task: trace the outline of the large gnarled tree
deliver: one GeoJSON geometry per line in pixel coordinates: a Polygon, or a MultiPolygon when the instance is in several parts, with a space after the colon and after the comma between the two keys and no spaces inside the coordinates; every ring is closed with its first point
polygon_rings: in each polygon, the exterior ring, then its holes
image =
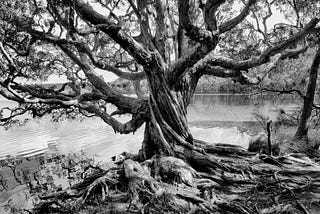
{"type": "MultiPolygon", "coordinates": [[[[274,68],[279,60],[300,53],[306,49],[295,44],[315,30],[320,19],[314,17],[302,28],[282,40],[271,40],[252,55],[244,59],[221,55],[219,51],[219,42],[226,42],[232,38],[232,30],[244,27],[241,23],[245,20],[258,0],[239,1],[234,7],[230,1],[218,0],[196,1],[192,0],[166,1],[157,0],[153,1],[106,1],[100,0],[89,3],[83,0],[14,1],[6,0],[0,8],[1,23],[2,27],[0,48],[1,56],[1,94],[6,98],[21,104],[15,109],[5,109],[11,114],[1,117],[1,123],[7,123],[19,115],[30,112],[37,118],[56,111],[82,114],[88,116],[97,116],[113,128],[115,132],[122,134],[133,133],[145,123],[144,139],[139,155],[140,160],[149,159],[155,155],[182,158],[196,168],[206,170],[219,167],[226,170],[237,171],[235,167],[227,167],[210,154],[222,150],[193,139],[187,120],[187,107],[193,95],[199,79],[204,75],[231,78],[242,83],[257,84],[262,79],[250,76],[250,69],[264,64],[265,73],[274,68]],[[139,93],[139,80],[147,79],[150,96],[127,97],[115,90],[96,73],[97,69],[111,72],[122,78],[134,81],[136,89],[139,93]],[[65,75],[69,82],[58,88],[50,88],[39,85],[21,84],[21,78],[38,79],[51,74],[65,75]],[[132,114],[131,120],[121,124],[114,116],[121,114],[132,114]],[[109,103],[117,107],[116,112],[108,112],[104,106],[109,103]],[[90,85],[91,91],[85,91],[80,87],[84,84],[90,85]],[[233,9],[241,5],[240,11],[230,15],[233,9]],[[66,93],[64,89],[68,85],[72,92],[66,93]]],[[[127,169],[138,169],[131,162],[127,162],[127,169]]],[[[234,151],[232,146],[226,148],[225,152],[234,151]]]]}

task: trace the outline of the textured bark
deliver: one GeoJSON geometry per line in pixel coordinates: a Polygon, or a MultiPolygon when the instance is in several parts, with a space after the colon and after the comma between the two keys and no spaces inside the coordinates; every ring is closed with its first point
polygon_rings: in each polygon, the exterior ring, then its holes
{"type": "MultiPolygon", "coordinates": [[[[158,153],[176,156],[175,148],[177,145],[186,144],[193,144],[193,139],[189,129],[186,117],[186,106],[184,103],[182,94],[178,91],[170,90],[163,73],[159,71],[146,71],[148,78],[150,90],[150,95],[149,106],[151,114],[151,121],[147,123],[146,128],[147,134],[144,144],[151,144],[151,146],[145,146],[145,148],[151,148],[158,147],[158,153]]],[[[146,154],[154,155],[149,151],[145,151],[146,154]]]]}

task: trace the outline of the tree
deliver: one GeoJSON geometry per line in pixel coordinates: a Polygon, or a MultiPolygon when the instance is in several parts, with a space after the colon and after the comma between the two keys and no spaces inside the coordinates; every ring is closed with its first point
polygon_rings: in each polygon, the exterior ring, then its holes
{"type": "MultiPolygon", "coordinates": [[[[249,0],[241,4],[241,10],[230,17],[230,9],[236,1],[208,0],[206,2],[189,0],[185,1],[108,1],[99,0],[88,3],[82,0],[66,1],[62,0],[32,1],[18,1],[6,0],[1,7],[1,41],[0,45],[1,57],[1,93],[5,98],[19,103],[19,107],[14,109],[5,108],[10,111],[9,115],[2,114],[1,122],[7,124],[17,116],[30,111],[35,118],[55,112],[70,114],[78,113],[87,116],[98,116],[118,133],[123,134],[133,133],[145,123],[145,132],[141,150],[136,158],[141,161],[156,157],[170,156],[183,159],[198,170],[209,171],[217,167],[225,167],[210,153],[231,151],[243,154],[241,149],[233,147],[216,147],[192,138],[187,121],[187,107],[194,92],[199,78],[204,75],[210,75],[227,78],[246,84],[257,84],[261,79],[248,76],[251,68],[267,64],[261,73],[268,73],[281,59],[301,53],[305,48],[295,47],[296,43],[317,29],[319,17],[312,17],[305,26],[282,40],[270,40],[267,46],[262,47],[248,58],[239,57],[235,59],[219,54],[220,43],[235,40],[230,32],[245,27],[241,24],[258,0],[249,0]],[[135,81],[135,86],[138,90],[140,80],[146,78],[149,89],[149,97],[142,99],[124,96],[100,78],[95,69],[99,69],[113,73],[124,79],[135,81]],[[23,84],[20,79],[34,79],[45,78],[53,73],[65,76],[69,81],[60,88],[50,88],[39,85],[23,84]],[[123,124],[116,120],[113,115],[128,114],[132,115],[131,120],[123,124]],[[110,113],[104,107],[108,102],[117,107],[117,111],[110,113]],[[82,84],[87,84],[93,89],[89,92],[82,92],[82,84]],[[68,85],[72,92],[66,93],[64,89],[68,85]]],[[[133,175],[133,170],[142,170],[132,162],[126,162],[127,175],[133,175]]],[[[178,164],[180,159],[167,159],[178,164]]],[[[242,29],[245,35],[247,29],[242,29]]]]}
{"type": "MultiPolygon", "coordinates": [[[[316,1],[307,1],[286,0],[284,1],[273,1],[271,2],[265,1],[263,6],[267,8],[265,13],[261,8],[261,4],[259,9],[256,8],[252,11],[253,17],[256,23],[256,26],[249,22],[247,23],[248,27],[262,36],[263,45],[264,44],[268,46],[274,38],[285,37],[304,27],[307,21],[310,17],[319,16],[319,3],[316,1]],[[276,24],[272,34],[266,24],[272,14],[271,5],[277,6],[280,11],[284,12],[284,16],[288,18],[292,24],[282,23],[276,24]]],[[[277,75],[271,75],[270,79],[273,78],[276,84],[279,84],[279,77],[283,77],[285,84],[280,86],[262,87],[264,91],[277,92],[282,94],[293,93],[297,93],[303,100],[298,126],[294,136],[295,140],[308,139],[308,126],[307,124],[310,118],[312,111],[318,107],[314,102],[314,96],[317,88],[318,56],[318,51],[315,51],[316,53],[311,66],[306,63],[307,68],[310,73],[308,78],[301,75],[308,72],[305,72],[301,65],[301,60],[307,60],[302,58],[287,62],[281,62],[276,71],[277,75]],[[304,88],[301,83],[301,79],[304,80],[308,79],[308,85],[304,88]],[[285,68],[291,66],[295,66],[299,72],[295,71],[291,67],[291,71],[285,68]],[[294,75],[297,80],[290,80],[290,74],[294,75]],[[292,85],[287,83],[291,81],[292,85]],[[283,72],[287,73],[284,76],[283,72]]],[[[315,46],[319,45],[319,35],[316,30],[312,35],[313,36],[306,37],[300,45],[307,47],[308,46],[315,46]]],[[[307,145],[303,145],[302,147],[308,147],[307,145]]]]}

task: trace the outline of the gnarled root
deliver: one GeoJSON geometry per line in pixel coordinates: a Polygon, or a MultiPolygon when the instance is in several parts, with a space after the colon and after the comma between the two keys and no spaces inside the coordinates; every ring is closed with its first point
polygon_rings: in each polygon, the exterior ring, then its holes
{"type": "Polygon", "coordinates": [[[62,211],[73,212],[84,208],[65,206],[73,201],[77,204],[89,206],[93,200],[99,199],[99,206],[103,206],[103,210],[121,213],[238,213],[242,214],[267,213],[320,213],[320,164],[300,154],[292,154],[276,157],[255,154],[246,152],[240,147],[220,145],[208,146],[202,145],[208,154],[201,153],[197,151],[186,150],[184,160],[173,157],[165,157],[155,156],[147,161],[140,163],[126,157],[121,164],[114,168],[107,171],[97,173],[92,177],[88,177],[85,181],[69,190],[59,194],[43,197],[43,207],[58,208],[62,211]]]}

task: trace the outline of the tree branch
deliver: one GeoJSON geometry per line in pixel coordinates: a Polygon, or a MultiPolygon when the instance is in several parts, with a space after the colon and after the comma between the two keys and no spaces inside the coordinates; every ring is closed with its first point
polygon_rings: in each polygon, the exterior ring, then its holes
{"type": "Polygon", "coordinates": [[[90,5],[81,0],[75,0],[73,1],[76,12],[85,20],[89,22],[94,25],[98,29],[102,31],[108,35],[134,58],[135,58],[138,63],[144,66],[149,66],[153,64],[156,64],[154,59],[154,55],[145,49],[142,45],[137,42],[124,31],[120,25],[113,23],[108,19],[104,16],[95,11],[90,5]]]}
{"type": "Polygon", "coordinates": [[[118,68],[107,63],[97,60],[96,58],[85,44],[78,42],[75,46],[79,48],[84,51],[88,56],[92,62],[94,66],[95,66],[100,69],[109,71],[115,74],[119,77],[123,79],[132,80],[140,80],[145,78],[145,73],[143,72],[138,72],[134,73],[124,72],[118,68]]]}
{"type": "Polygon", "coordinates": [[[140,72],[134,73],[124,72],[114,66],[110,65],[109,64],[97,61],[93,62],[93,64],[98,68],[112,72],[112,73],[117,75],[119,77],[123,79],[132,80],[134,81],[139,80],[145,79],[145,72],[140,72]]]}
{"type": "MultiPolygon", "coordinates": [[[[223,67],[227,69],[240,70],[247,70],[250,68],[258,66],[263,64],[269,61],[272,56],[278,53],[301,39],[311,31],[316,25],[320,19],[314,18],[300,31],[296,34],[292,36],[287,40],[273,47],[269,48],[265,51],[259,56],[246,60],[239,61],[231,59],[226,57],[218,56],[214,56],[214,53],[208,55],[205,59],[198,63],[198,69],[209,64],[212,66],[219,66],[223,67]]],[[[293,55],[291,54],[296,54],[301,52],[306,49],[304,48],[296,50],[290,50],[284,51],[281,55],[282,59],[293,55]]]]}
{"type": "MultiPolygon", "coordinates": [[[[192,4],[191,0],[179,0],[178,4],[179,16],[179,21],[182,25],[182,26],[186,31],[186,35],[190,37],[193,40],[200,43],[212,46],[214,46],[217,44],[219,32],[217,31],[212,31],[204,29],[202,29],[192,24],[192,22],[190,16],[191,4],[192,4]]],[[[210,10],[215,10],[226,0],[212,0],[214,1],[208,1],[207,4],[211,3],[212,2],[212,9],[210,10]]]]}
{"type": "Polygon", "coordinates": [[[206,2],[205,9],[205,18],[208,30],[201,29],[191,24],[191,18],[189,17],[190,3],[189,1],[179,1],[179,19],[186,31],[186,34],[192,39],[199,42],[207,45],[207,48],[200,45],[194,47],[187,53],[178,60],[172,67],[168,73],[168,76],[170,85],[174,85],[186,72],[188,68],[190,68],[200,60],[216,46],[218,37],[218,33],[227,31],[234,27],[239,23],[246,17],[249,10],[250,6],[256,2],[256,0],[250,0],[246,6],[240,14],[236,17],[221,25],[217,31],[215,26],[213,25],[217,24],[211,19],[215,19],[215,12],[218,8],[225,0],[211,0],[206,2]]]}
{"type": "Polygon", "coordinates": [[[240,13],[239,15],[223,23],[218,27],[220,34],[230,30],[240,23],[244,18],[248,15],[250,7],[254,4],[255,4],[257,0],[249,0],[245,7],[244,8],[240,13]]]}
{"type": "Polygon", "coordinates": [[[176,63],[172,66],[167,74],[167,78],[170,86],[174,86],[184,75],[187,71],[188,68],[190,68],[196,64],[199,60],[203,58],[203,57],[206,53],[203,48],[202,45],[198,44],[192,48],[186,53],[176,61],[176,63]]]}
{"type": "Polygon", "coordinates": [[[107,97],[106,102],[108,102],[114,104],[120,110],[124,112],[131,113],[136,113],[137,109],[137,107],[141,105],[141,102],[145,102],[144,101],[136,99],[137,98],[129,97],[125,96],[111,88],[108,84],[97,75],[90,66],[88,60],[88,58],[82,53],[79,55],[83,55],[78,58],[67,46],[63,45],[60,44],[59,47],[78,65],[83,71],[88,79],[93,85],[94,87],[100,91],[103,95],[107,97]]]}
{"type": "Polygon", "coordinates": [[[201,68],[203,69],[197,69],[197,71],[195,71],[201,75],[209,75],[226,78],[232,78],[233,80],[238,82],[242,84],[251,85],[256,85],[260,83],[268,73],[277,67],[278,63],[281,59],[281,55],[279,53],[278,55],[274,57],[271,61],[260,73],[262,73],[262,76],[252,77],[248,76],[246,72],[239,70],[234,70],[226,69],[222,67],[218,66],[212,66],[208,64],[204,67],[201,68]]]}
{"type": "Polygon", "coordinates": [[[156,47],[165,62],[169,62],[170,60],[170,52],[168,49],[168,43],[167,39],[168,35],[168,30],[166,26],[168,24],[166,24],[168,17],[167,7],[165,1],[161,0],[155,0],[154,2],[155,8],[157,15],[155,19],[156,25],[156,29],[154,41],[156,47]]]}
{"type": "Polygon", "coordinates": [[[131,120],[123,124],[118,121],[111,116],[107,113],[101,110],[93,105],[89,105],[84,107],[83,108],[83,109],[91,113],[94,113],[95,115],[100,117],[103,121],[109,125],[114,129],[115,133],[126,134],[133,132],[135,132],[138,128],[142,126],[142,125],[145,121],[145,115],[136,114],[131,120]]]}
{"type": "Polygon", "coordinates": [[[302,91],[301,91],[297,89],[280,89],[282,90],[278,89],[270,88],[262,87],[264,88],[259,87],[258,89],[265,92],[270,92],[282,94],[291,94],[295,93],[297,94],[302,98],[306,97],[305,96],[302,91]]]}

